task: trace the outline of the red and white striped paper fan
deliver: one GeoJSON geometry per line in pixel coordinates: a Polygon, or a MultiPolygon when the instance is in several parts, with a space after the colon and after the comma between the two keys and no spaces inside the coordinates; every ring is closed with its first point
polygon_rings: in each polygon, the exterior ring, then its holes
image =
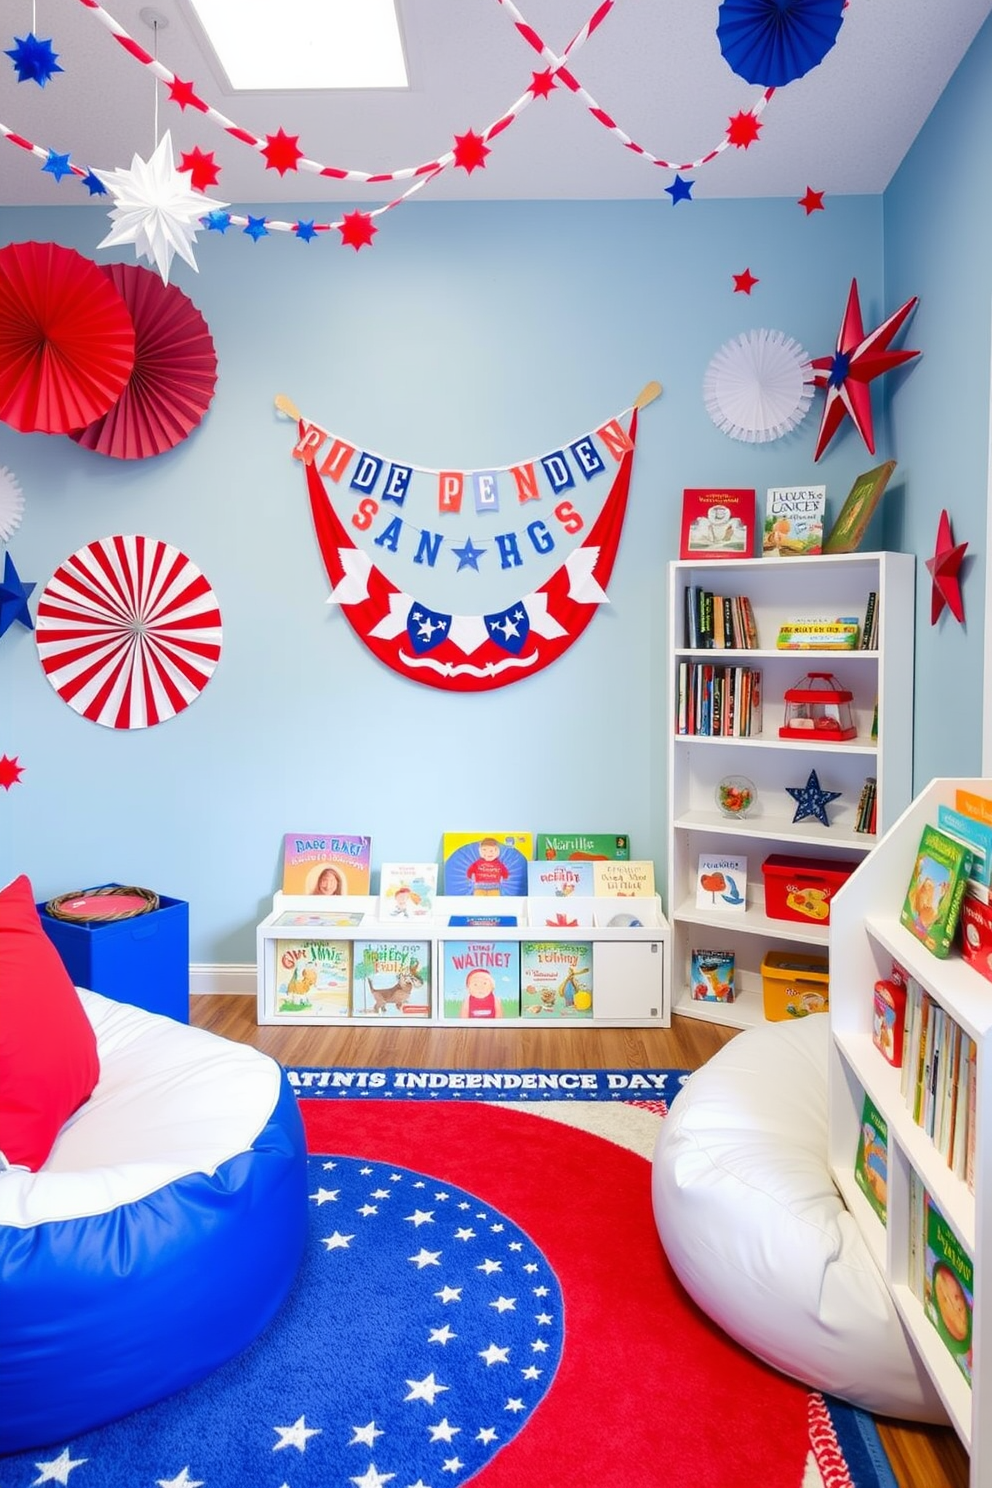
{"type": "Polygon", "coordinates": [[[43,669],[60,697],[79,714],[103,726],[119,729],[145,728],[162,722],[184,710],[207,685],[219,659],[222,635],[221,617],[215,594],[199,568],[174,546],[141,534],[102,538],[75,552],[58,568],[40,597],[35,636],[43,669]]]}

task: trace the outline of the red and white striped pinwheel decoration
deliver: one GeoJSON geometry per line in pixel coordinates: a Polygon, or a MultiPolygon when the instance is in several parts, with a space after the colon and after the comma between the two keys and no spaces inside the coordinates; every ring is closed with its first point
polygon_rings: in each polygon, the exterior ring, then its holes
{"type": "Polygon", "coordinates": [[[197,566],[173,545],[140,534],[99,539],[74,553],[58,568],[41,596],[37,611],[36,636],[42,667],[59,696],[80,715],[106,727],[126,730],[153,726],[181,713],[203,690],[215,670],[221,647],[221,617],[215,594],[197,566]]]}

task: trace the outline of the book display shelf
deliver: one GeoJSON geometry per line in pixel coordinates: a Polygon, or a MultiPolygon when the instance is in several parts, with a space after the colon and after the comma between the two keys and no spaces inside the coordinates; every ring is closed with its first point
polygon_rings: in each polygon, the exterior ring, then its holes
{"type": "Polygon", "coordinates": [[[379,897],[336,897],[332,900],[275,893],[272,911],[257,927],[257,1020],[259,1024],[355,1024],[388,1019],[391,1025],[410,1024],[568,1026],[670,1027],[670,931],[657,894],[648,900],[596,899],[577,904],[566,900],[439,897],[429,918],[381,919],[379,897]],[[465,1014],[466,981],[473,966],[490,973],[493,985],[484,982],[482,993],[499,998],[501,1017],[481,1018],[465,1014]],[[580,923],[546,924],[551,916],[580,923]],[[492,924],[498,917],[515,919],[515,924],[492,924]],[[608,923],[618,916],[641,923],[608,923]],[[476,923],[449,924],[456,916],[476,923]]]}
{"type": "Polygon", "coordinates": [[[768,914],[762,865],[768,857],[816,859],[829,881],[832,863],[847,868],[865,857],[911,799],[915,557],[906,553],[871,552],[810,557],[674,561],[669,567],[669,819],[668,910],[672,928],[672,1011],[743,1028],[765,1021],[763,965],[768,954],[827,955],[828,921],[768,914]],[[761,713],[746,736],[681,731],[680,686],[693,666],[752,668],[760,675],[761,713]],[[747,597],[753,617],[756,643],[748,649],[717,649],[688,643],[687,594],[696,587],[722,597],[747,597]],[[838,739],[818,730],[778,732],[794,720],[785,697],[811,673],[829,673],[850,696],[843,722],[853,724],[853,736],[838,739]],[[782,627],[797,620],[856,616],[862,625],[874,594],[878,642],[874,648],[779,650],[775,644],[782,627]],[[692,997],[690,970],[693,949],[717,946],[735,954],[735,1001],[697,1001],[692,997]],[[702,856],[747,859],[745,905],[697,904],[697,873],[702,856]],[[813,771],[822,791],[840,793],[824,807],[829,826],[812,816],[795,822],[797,805],[787,788],[804,786],[813,771]],[[722,781],[744,781],[755,797],[745,814],[727,815],[718,802],[722,781]],[[875,832],[859,831],[859,807],[867,779],[875,780],[875,832]]]}
{"type": "MultiPolygon", "coordinates": [[[[939,804],[953,805],[958,787],[992,798],[992,780],[936,779],[914,800],[836,898],[830,932],[831,982],[830,1012],[831,1038],[828,1098],[828,1159],[833,1177],[884,1278],[908,1334],[970,1458],[970,1488],[990,1488],[992,1480],[992,1312],[984,1295],[984,1282],[992,1273],[992,1218],[987,1209],[992,1148],[985,1130],[992,1105],[992,1066],[985,1046],[992,1031],[992,985],[953,948],[945,959],[934,955],[899,919],[924,827],[936,823],[939,804]],[[894,962],[915,979],[932,1001],[976,1046],[974,1102],[971,1114],[971,1183],[962,1177],[915,1118],[905,1095],[901,1068],[885,1059],[873,1039],[873,988],[876,980],[889,977],[894,962]],[[931,1196],[951,1234],[950,1247],[963,1249],[973,1273],[971,1317],[947,1334],[928,1314],[919,1293],[919,1271],[928,1242],[913,1196],[923,1188],[931,1196]],[[884,1220],[867,1200],[854,1174],[866,1095],[886,1125],[884,1220]]],[[[907,1040],[902,1049],[903,1060],[918,1058],[907,1040]]],[[[940,1302],[934,1284],[930,1303],[940,1302]]]]}

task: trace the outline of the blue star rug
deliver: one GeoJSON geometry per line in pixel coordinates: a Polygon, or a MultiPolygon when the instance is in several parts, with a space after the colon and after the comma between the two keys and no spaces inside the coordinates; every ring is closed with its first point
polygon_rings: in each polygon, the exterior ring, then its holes
{"type": "Polygon", "coordinates": [[[369,1097],[356,1085],[350,1096],[300,1100],[310,1151],[310,1243],[294,1289],[278,1318],[248,1350],[198,1385],[98,1431],[0,1460],[1,1488],[57,1483],[86,1488],[446,1488],[471,1482],[475,1488],[741,1488],[895,1488],[872,1418],[784,1379],[728,1340],[687,1298],[664,1257],[652,1217],[649,1160],[665,1101],[657,1086],[641,1099],[484,1102],[476,1099],[369,1097]]]}

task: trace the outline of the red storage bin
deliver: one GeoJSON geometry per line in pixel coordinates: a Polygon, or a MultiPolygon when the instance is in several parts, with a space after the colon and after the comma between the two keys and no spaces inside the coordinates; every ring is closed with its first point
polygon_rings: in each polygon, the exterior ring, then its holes
{"type": "Polygon", "coordinates": [[[771,918],[815,924],[830,924],[830,901],[858,865],[858,860],[827,860],[772,853],[762,864],[765,892],[765,913],[771,918]]]}

